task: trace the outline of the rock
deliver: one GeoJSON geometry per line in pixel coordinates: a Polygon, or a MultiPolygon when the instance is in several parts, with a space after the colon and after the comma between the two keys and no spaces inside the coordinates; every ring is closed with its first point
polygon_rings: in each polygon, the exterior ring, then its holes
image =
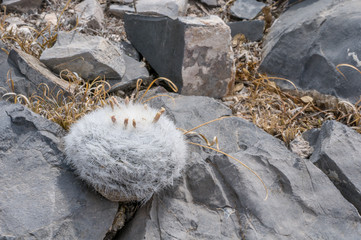
{"type": "Polygon", "coordinates": [[[52,90],[56,93],[61,90],[65,93],[72,93],[76,85],[57,77],[44,66],[38,59],[31,55],[19,50],[14,49],[9,52],[9,58],[15,65],[24,76],[26,76],[27,80],[31,82],[30,86],[36,86],[36,88],[29,89],[26,94],[26,96],[31,96],[34,92],[41,95],[43,91],[42,89],[38,88],[41,84],[45,84],[52,90]]]}
{"type": "Polygon", "coordinates": [[[126,14],[124,18],[126,31],[128,38],[134,47],[143,55],[159,76],[168,78],[174,82],[178,87],[181,93],[185,95],[203,95],[220,98],[232,92],[235,72],[233,62],[233,52],[231,48],[231,42],[230,29],[219,17],[213,16],[202,18],[198,18],[180,17],[174,20],[167,17],[162,17],[146,16],[131,14],[126,14]]]}
{"type": "MultiPolygon", "coordinates": [[[[16,64],[9,59],[8,60],[8,56],[6,52],[0,49],[0,100],[4,93],[10,92],[14,92],[18,94],[22,94],[26,96],[29,96],[37,90],[37,86],[27,79],[18,69],[15,65],[16,64]]],[[[0,48],[6,49],[6,47],[1,40],[0,43],[0,48]]]]}
{"type": "Polygon", "coordinates": [[[86,80],[93,80],[99,76],[110,80],[115,79],[121,79],[125,72],[123,52],[104,38],[96,36],[88,36],[74,32],[59,32],[57,41],[53,47],[45,50],[41,55],[40,60],[53,71],[59,74],[62,70],[67,69],[76,73],[86,80]]]}
{"type": "Polygon", "coordinates": [[[64,130],[56,124],[27,110],[24,106],[12,104],[5,102],[0,102],[0,192],[0,207],[1,211],[0,218],[0,239],[22,239],[26,240],[35,239],[103,239],[117,212],[118,204],[106,200],[79,181],[68,167],[62,163],[64,157],[61,147],[61,138],[64,134],[64,130]]]}
{"type": "MultiPolygon", "coordinates": [[[[310,162],[302,159],[288,150],[282,142],[261,130],[251,123],[235,116],[202,127],[196,130],[210,139],[215,135],[219,138],[220,148],[245,163],[260,175],[269,190],[269,198],[264,202],[265,191],[260,181],[249,171],[234,160],[207,149],[191,145],[188,167],[182,178],[175,182],[174,187],[154,196],[116,236],[115,240],[130,239],[284,239],[357,239],[361,233],[361,218],[354,206],[346,200],[323,172],[310,162]]],[[[230,109],[211,98],[191,96],[192,97],[173,95],[174,101],[165,97],[157,97],[150,102],[153,107],[164,106],[169,116],[174,118],[178,127],[188,129],[206,121],[231,113],[230,109]]],[[[194,135],[189,137],[189,141],[206,144],[194,135]]]]}
{"type": "Polygon", "coordinates": [[[136,12],[139,13],[154,13],[171,17],[183,16],[187,10],[187,6],[188,0],[151,0],[153,1],[145,0],[137,0],[136,3],[136,12]]]}
{"type": "Polygon", "coordinates": [[[201,0],[199,1],[211,7],[216,7],[221,5],[218,0],[201,0]]]}
{"type": "Polygon", "coordinates": [[[75,11],[79,20],[79,23],[87,26],[90,28],[94,29],[98,29],[102,28],[104,17],[103,11],[98,0],[84,0],[84,1],[80,3],[75,6],[75,11]]]}
{"type": "Polygon", "coordinates": [[[361,146],[361,135],[352,129],[336,121],[328,121],[323,124],[319,134],[317,142],[314,147],[315,151],[310,160],[318,166],[329,177],[345,198],[355,206],[361,214],[361,174],[360,176],[361,168],[361,150],[359,146],[361,146]]]}
{"type": "Polygon", "coordinates": [[[236,0],[231,7],[230,10],[231,15],[238,18],[245,19],[254,19],[266,4],[259,2],[255,0],[236,0]]]}
{"type": "Polygon", "coordinates": [[[263,37],[263,32],[265,24],[263,20],[252,20],[250,21],[245,21],[231,22],[227,23],[231,30],[231,34],[233,38],[236,34],[244,34],[246,38],[250,41],[260,41],[263,37]]]}
{"type": "MultiPolygon", "coordinates": [[[[361,46],[359,40],[361,36],[361,27],[360,25],[361,17],[358,10],[361,8],[361,2],[348,0],[344,1],[321,1],[305,0],[291,7],[276,20],[267,36],[265,46],[263,52],[263,60],[260,67],[261,71],[269,75],[286,78],[290,80],[299,87],[303,89],[315,89],[320,92],[326,94],[330,94],[356,102],[361,94],[360,73],[350,68],[344,67],[339,67],[347,79],[345,79],[336,69],[337,64],[349,64],[357,67],[361,66],[360,60],[361,46]]],[[[283,88],[291,88],[283,81],[278,82],[283,88]]]]}
{"type": "Polygon", "coordinates": [[[135,8],[127,5],[123,5],[111,4],[108,11],[115,16],[122,18],[123,18],[124,14],[124,13],[128,12],[132,13],[135,12],[135,8]]]}
{"type": "Polygon", "coordinates": [[[22,13],[26,13],[32,10],[40,8],[41,4],[42,4],[42,0],[3,0],[1,5],[4,6],[6,6],[7,10],[20,12],[22,13]]]}
{"type": "Polygon", "coordinates": [[[145,84],[150,77],[149,74],[144,62],[140,62],[126,55],[124,55],[124,57],[126,69],[125,73],[121,81],[117,80],[108,80],[111,86],[110,92],[116,91],[120,90],[125,91],[129,90],[135,87],[138,79],[142,79],[145,84]]]}

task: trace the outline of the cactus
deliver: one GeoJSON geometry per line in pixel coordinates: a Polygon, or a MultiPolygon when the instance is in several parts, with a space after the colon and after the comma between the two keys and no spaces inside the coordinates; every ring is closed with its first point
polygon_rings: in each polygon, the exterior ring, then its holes
{"type": "Polygon", "coordinates": [[[73,125],[64,140],[65,144],[66,161],[74,167],[79,177],[95,188],[101,194],[108,199],[114,201],[146,201],[155,193],[166,187],[171,186],[174,178],[178,178],[186,163],[187,148],[184,136],[164,114],[163,108],[159,111],[141,104],[127,101],[120,104],[113,99],[111,104],[86,115],[73,125]]]}

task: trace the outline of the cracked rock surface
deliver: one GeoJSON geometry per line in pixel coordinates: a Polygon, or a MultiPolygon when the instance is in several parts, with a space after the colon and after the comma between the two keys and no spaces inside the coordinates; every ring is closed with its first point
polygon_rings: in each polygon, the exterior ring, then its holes
{"type": "MultiPolygon", "coordinates": [[[[258,173],[268,188],[269,194],[268,200],[264,200],[266,194],[262,184],[256,176],[234,160],[210,150],[191,145],[189,165],[182,178],[173,187],[154,197],[136,213],[134,218],[120,231],[116,239],[282,239],[357,239],[361,232],[361,219],[355,207],[343,197],[340,192],[323,172],[308,160],[299,157],[287,149],[283,143],[248,122],[235,117],[212,123],[196,130],[210,139],[216,134],[222,150],[237,158],[258,173]]],[[[158,98],[152,101],[156,107],[164,106],[170,116],[176,120],[177,127],[187,128],[230,113],[227,108],[213,99],[202,97],[193,97],[175,96],[175,104],[167,98],[158,98]],[[187,109],[179,107],[187,105],[187,109]]],[[[197,136],[191,135],[189,141],[205,144],[197,136]]]]}

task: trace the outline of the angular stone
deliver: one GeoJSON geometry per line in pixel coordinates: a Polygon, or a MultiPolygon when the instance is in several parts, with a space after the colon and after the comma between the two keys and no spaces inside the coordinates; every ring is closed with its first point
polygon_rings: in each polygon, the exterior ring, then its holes
{"type": "Polygon", "coordinates": [[[36,88],[30,91],[28,91],[26,96],[29,96],[34,93],[42,94],[42,89],[38,88],[42,84],[46,84],[49,88],[49,89],[54,91],[55,93],[61,90],[65,93],[72,93],[77,84],[66,81],[56,76],[46,68],[46,66],[33,56],[22,51],[14,49],[9,52],[9,58],[24,76],[26,76],[27,80],[30,81],[32,86],[36,86],[36,88]]]}
{"type": "MultiPolygon", "coordinates": [[[[357,67],[361,66],[360,58],[361,48],[359,39],[361,38],[361,30],[359,9],[361,9],[361,2],[349,0],[341,1],[334,0],[330,1],[321,1],[305,0],[291,7],[276,20],[266,38],[265,45],[263,52],[263,60],[259,70],[271,76],[283,77],[291,80],[296,86],[306,90],[313,89],[325,94],[330,94],[356,102],[361,94],[360,73],[348,67],[339,67],[346,79],[337,71],[336,66],[339,64],[349,64],[357,67]]],[[[283,81],[278,82],[283,88],[294,88],[283,81]]]]}
{"type": "Polygon", "coordinates": [[[124,57],[126,69],[125,73],[121,81],[117,80],[108,80],[111,86],[110,92],[116,91],[119,90],[125,91],[135,87],[138,79],[142,79],[144,84],[149,78],[149,73],[146,67],[144,62],[140,62],[126,55],[124,55],[124,57]]]}
{"type": "Polygon", "coordinates": [[[260,41],[263,37],[263,33],[265,24],[263,20],[253,20],[249,21],[246,21],[230,22],[226,24],[230,27],[232,37],[233,37],[238,34],[244,34],[246,38],[250,41],[260,41]]]}
{"type": "Polygon", "coordinates": [[[187,10],[187,6],[188,0],[154,0],[148,1],[150,0],[137,0],[136,3],[136,12],[139,13],[154,13],[171,17],[183,16],[187,10]]]}
{"type": "Polygon", "coordinates": [[[111,4],[108,11],[115,16],[122,18],[126,12],[130,13],[134,13],[135,11],[134,7],[131,7],[127,5],[123,5],[111,4]]]}
{"type": "Polygon", "coordinates": [[[96,36],[88,36],[74,32],[59,32],[57,41],[53,47],[45,50],[39,59],[53,71],[58,74],[63,70],[67,69],[73,72],[75,72],[85,80],[93,80],[99,76],[108,79],[121,79],[125,72],[123,53],[121,50],[114,46],[104,38],[96,36]]]}
{"type": "Polygon", "coordinates": [[[361,214],[361,148],[360,150],[361,142],[361,135],[352,129],[336,121],[328,121],[323,124],[319,134],[317,142],[314,146],[315,150],[310,160],[314,163],[327,175],[347,200],[353,204],[361,214]]]}
{"type": "Polygon", "coordinates": [[[94,29],[98,29],[102,28],[103,23],[104,19],[103,9],[102,9],[98,0],[84,0],[84,1],[80,3],[75,6],[75,10],[79,20],[79,23],[87,26],[90,28],[94,29]]]}
{"type": "MultiPolygon", "coordinates": [[[[190,145],[188,166],[183,177],[174,183],[174,187],[154,196],[146,205],[139,209],[134,218],[119,233],[115,240],[130,239],[256,239],[328,239],[357,239],[361,233],[361,218],[354,206],[346,200],[323,172],[310,162],[290,152],[282,142],[261,130],[251,123],[235,116],[205,125],[194,132],[204,133],[209,140],[217,134],[221,150],[235,157],[256,171],[268,187],[269,197],[264,201],[265,191],[259,179],[236,161],[210,150],[190,145]]],[[[159,97],[152,100],[150,104],[154,107],[164,106],[167,114],[175,120],[177,126],[184,129],[189,129],[207,121],[230,113],[230,109],[211,98],[191,96],[179,96],[173,93],[174,101],[166,97],[159,97]]],[[[201,138],[194,135],[188,135],[188,141],[205,144],[201,138]]]]}
{"type": "Polygon", "coordinates": [[[68,167],[63,164],[64,155],[61,148],[61,138],[64,134],[64,130],[58,125],[38,115],[31,112],[21,105],[17,105],[4,102],[0,102],[0,211],[0,239],[22,239],[26,240],[37,239],[92,239],[96,240],[103,239],[111,225],[118,208],[118,204],[106,200],[79,181],[68,167]]]}
{"type": "Polygon", "coordinates": [[[215,7],[220,6],[220,4],[218,0],[201,0],[199,1],[211,7],[215,7]]]}
{"type": "Polygon", "coordinates": [[[4,6],[6,6],[7,9],[11,11],[16,11],[20,12],[25,13],[29,12],[31,10],[40,8],[41,4],[42,4],[42,0],[3,0],[1,5],[4,6]]]}
{"type": "Polygon", "coordinates": [[[234,77],[235,71],[233,61],[233,52],[231,48],[231,42],[230,29],[219,17],[213,16],[202,18],[196,18],[180,17],[174,20],[167,17],[162,17],[146,16],[131,14],[126,14],[124,18],[127,35],[129,40],[139,52],[143,55],[159,76],[168,78],[174,82],[178,87],[181,93],[185,95],[204,95],[219,98],[231,93],[234,85],[234,77]]]}
{"type": "Polygon", "coordinates": [[[252,19],[256,17],[258,13],[262,10],[262,8],[266,6],[266,4],[259,2],[255,0],[236,0],[233,4],[230,9],[230,13],[235,17],[243,19],[252,19]]]}
{"type": "MultiPolygon", "coordinates": [[[[4,93],[10,92],[14,92],[18,94],[22,94],[26,96],[30,96],[31,94],[36,92],[37,86],[27,79],[18,69],[15,65],[15,63],[8,59],[8,55],[5,51],[1,50],[0,53],[0,100],[4,93]]],[[[0,40],[0,48],[6,49],[6,46],[0,40]]]]}

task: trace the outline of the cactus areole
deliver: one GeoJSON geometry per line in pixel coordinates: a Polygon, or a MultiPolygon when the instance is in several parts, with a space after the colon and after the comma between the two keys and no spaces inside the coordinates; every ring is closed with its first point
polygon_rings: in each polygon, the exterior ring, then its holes
{"type": "Polygon", "coordinates": [[[113,201],[147,201],[156,192],[173,184],[173,179],[179,177],[181,171],[185,166],[187,154],[187,148],[184,136],[168,118],[163,114],[164,109],[157,110],[138,103],[130,102],[126,100],[123,104],[113,101],[110,105],[87,114],[72,126],[65,140],[66,162],[73,166],[80,178],[84,180],[106,198],[113,201]]]}

